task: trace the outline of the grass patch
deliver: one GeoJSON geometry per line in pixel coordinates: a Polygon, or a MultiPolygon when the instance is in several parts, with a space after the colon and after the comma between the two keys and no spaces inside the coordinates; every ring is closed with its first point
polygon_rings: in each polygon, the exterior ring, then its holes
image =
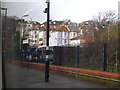
{"type": "MultiPolygon", "coordinates": [[[[75,73],[73,74],[74,73],[69,73],[69,76],[73,78],[75,78],[79,80],[83,79],[81,80],[87,80],[100,83],[102,84],[106,84],[108,86],[112,88],[120,88],[120,83],[118,82],[111,81],[97,78],[90,77],[88,76],[84,76],[77,73],[79,73],[91,75],[98,76],[106,78],[115,79],[120,80],[116,77],[112,77],[99,75],[92,74],[80,72],[76,71],[76,75],[75,73]]],[[[73,72],[75,71],[71,71],[69,72],[73,72]]]]}

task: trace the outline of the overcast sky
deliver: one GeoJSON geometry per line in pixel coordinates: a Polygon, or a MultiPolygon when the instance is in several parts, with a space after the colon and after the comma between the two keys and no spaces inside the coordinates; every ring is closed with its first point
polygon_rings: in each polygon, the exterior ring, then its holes
{"type": "MultiPolygon", "coordinates": [[[[51,7],[50,5],[51,10],[50,14],[50,19],[55,20],[59,20],[70,19],[71,21],[79,23],[83,21],[89,20],[93,18],[93,16],[97,15],[99,12],[103,12],[112,10],[118,12],[118,4],[119,0],[50,0],[51,2],[51,7]]],[[[26,13],[27,14],[30,16],[25,18],[27,19],[31,19],[30,18],[41,23],[45,21],[46,21],[46,14],[42,12],[46,7],[46,0],[2,0],[6,3],[5,4],[3,3],[2,5],[8,8],[8,14],[9,16],[13,16],[22,17],[22,15],[26,13]]]]}

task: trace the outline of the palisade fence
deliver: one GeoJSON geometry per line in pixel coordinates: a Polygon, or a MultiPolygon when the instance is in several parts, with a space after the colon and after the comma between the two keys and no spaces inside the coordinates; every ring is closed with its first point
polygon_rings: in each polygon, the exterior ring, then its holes
{"type": "MultiPolygon", "coordinates": [[[[54,52],[50,56],[52,60],[52,64],[62,66],[73,67],[87,69],[98,70],[112,72],[116,72],[116,73],[120,72],[119,65],[120,67],[120,40],[110,40],[112,41],[96,42],[88,43],[83,45],[77,46],[58,46],[50,47],[50,49],[54,52]]],[[[37,60],[33,60],[31,61],[25,58],[27,55],[32,54],[32,52],[28,52],[27,49],[23,52],[19,50],[14,49],[9,51],[7,51],[6,58],[6,59],[13,60],[29,61],[31,62],[44,63],[45,59],[45,55],[44,50],[45,52],[45,47],[43,48],[41,48],[37,54],[39,58],[37,60]]]]}
{"type": "Polygon", "coordinates": [[[59,65],[73,67],[89,69],[105,71],[114,72],[120,72],[119,65],[120,67],[120,57],[119,59],[120,51],[120,40],[112,40],[112,41],[96,42],[89,43],[85,44],[81,47],[82,46],[70,47],[55,47],[53,53],[53,61],[55,65],[59,65]]]}
{"type": "Polygon", "coordinates": [[[23,60],[23,53],[19,50],[17,50],[13,49],[15,50],[7,50],[5,56],[5,60],[23,60]]]}

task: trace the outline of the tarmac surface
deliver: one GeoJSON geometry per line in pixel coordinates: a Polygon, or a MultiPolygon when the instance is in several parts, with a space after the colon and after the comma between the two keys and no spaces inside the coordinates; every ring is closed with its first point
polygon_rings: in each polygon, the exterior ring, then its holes
{"type": "Polygon", "coordinates": [[[6,88],[109,88],[109,87],[103,84],[92,82],[84,80],[79,80],[65,76],[50,73],[50,75],[49,82],[47,83],[45,82],[45,78],[44,78],[45,76],[44,71],[41,71],[29,68],[16,65],[12,64],[8,64],[8,62],[5,66],[5,76],[6,88]]]}

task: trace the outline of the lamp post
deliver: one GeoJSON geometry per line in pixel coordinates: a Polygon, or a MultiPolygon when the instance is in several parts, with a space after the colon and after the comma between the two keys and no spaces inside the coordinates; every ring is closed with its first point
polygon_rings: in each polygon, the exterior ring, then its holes
{"type": "Polygon", "coordinates": [[[46,0],[47,6],[47,7],[44,12],[45,13],[47,13],[47,25],[46,38],[46,54],[45,67],[45,82],[49,82],[49,26],[50,28],[49,22],[50,18],[49,20],[50,14],[49,15],[50,11],[50,0],[46,0]]]}
{"type": "MultiPolygon", "coordinates": [[[[5,33],[6,35],[6,31],[7,27],[6,29],[7,26],[5,26],[3,29],[5,30],[2,30],[2,88],[5,89],[5,69],[3,68],[5,68],[4,64],[5,56],[5,46],[7,46],[3,44],[6,44],[6,38],[4,37],[6,37],[5,33]]],[[[0,9],[5,11],[5,25],[8,25],[7,24],[7,8],[2,8],[0,9]]]]}
{"type": "Polygon", "coordinates": [[[3,43],[4,45],[5,44],[4,46],[3,44],[3,48],[4,54],[5,54],[6,47],[6,35],[7,23],[7,8],[2,8],[0,9],[5,11],[5,17],[3,30],[2,33],[3,31],[3,38],[2,36],[3,40],[3,43]]]}

